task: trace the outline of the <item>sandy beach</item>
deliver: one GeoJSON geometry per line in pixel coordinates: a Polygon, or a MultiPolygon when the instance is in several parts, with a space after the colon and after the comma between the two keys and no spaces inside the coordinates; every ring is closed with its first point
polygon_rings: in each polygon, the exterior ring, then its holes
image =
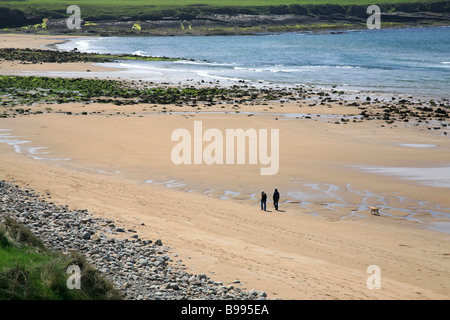
{"type": "MultiPolygon", "coordinates": [[[[22,63],[15,61],[0,61],[0,74],[36,74],[42,72],[48,73],[49,72],[85,72],[104,72],[111,71],[114,69],[96,65],[93,63],[85,63],[81,62],[77,63],[42,63],[38,64],[28,63],[22,63]]],[[[13,48],[22,49],[26,48],[31,49],[53,49],[53,45],[60,43],[68,39],[83,38],[82,36],[68,36],[44,35],[43,36],[37,35],[11,34],[2,34],[0,37],[0,48],[13,48]]]]}
{"type": "MultiPolygon", "coordinates": [[[[240,105],[238,111],[232,104],[194,110],[188,106],[141,104],[126,106],[74,103],[29,106],[33,110],[48,110],[42,114],[24,115],[0,119],[0,178],[51,196],[51,201],[77,209],[87,209],[96,215],[114,219],[137,230],[141,238],[162,239],[190,272],[204,273],[227,284],[239,279],[243,288],[264,290],[270,299],[450,299],[450,257],[449,138],[419,125],[388,125],[382,120],[359,121],[359,109],[337,104],[308,106],[309,101],[288,104],[240,105]],[[175,129],[182,128],[194,133],[194,121],[201,121],[204,129],[279,129],[279,169],[276,175],[260,175],[261,164],[175,165],[171,160],[171,151],[177,143],[170,138],[175,129]],[[381,271],[381,289],[368,289],[366,282],[370,275],[366,269],[372,265],[379,266],[381,271]],[[265,190],[269,196],[267,212],[259,209],[259,190],[265,190]],[[271,199],[275,187],[281,192],[280,211],[275,211],[271,199]],[[380,216],[370,214],[370,206],[379,207],[380,216]],[[350,121],[336,123],[342,117],[350,121]]],[[[80,63],[27,65],[1,61],[0,73],[62,71],[96,71],[114,74],[114,69],[80,63]]],[[[35,48],[61,41],[61,37],[0,35],[0,47],[35,48]]]]}

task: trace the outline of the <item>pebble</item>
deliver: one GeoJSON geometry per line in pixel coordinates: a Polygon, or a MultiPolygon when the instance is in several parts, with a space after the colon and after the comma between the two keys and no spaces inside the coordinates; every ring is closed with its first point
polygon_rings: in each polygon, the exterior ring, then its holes
{"type": "MultiPolygon", "coordinates": [[[[49,248],[65,253],[75,250],[84,256],[90,264],[98,270],[115,285],[117,289],[122,291],[126,300],[252,300],[265,299],[267,296],[265,292],[252,289],[248,292],[233,286],[225,287],[221,281],[211,279],[204,273],[196,275],[188,273],[182,267],[178,266],[179,260],[173,266],[169,254],[178,257],[170,252],[170,248],[163,244],[161,238],[154,241],[142,238],[136,234],[129,239],[121,239],[113,237],[117,232],[127,233],[126,228],[117,228],[114,224],[114,220],[97,217],[91,214],[86,210],[71,210],[66,206],[59,206],[46,200],[29,187],[23,188],[0,179],[0,222],[4,214],[20,222],[30,229],[49,248]]],[[[130,228],[129,232],[138,233],[130,228]]],[[[238,279],[232,283],[241,283],[238,279]]]]}

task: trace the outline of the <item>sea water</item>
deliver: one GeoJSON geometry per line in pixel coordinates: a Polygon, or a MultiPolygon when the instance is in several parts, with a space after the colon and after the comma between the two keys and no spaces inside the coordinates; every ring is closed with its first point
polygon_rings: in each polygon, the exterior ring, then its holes
{"type": "Polygon", "coordinates": [[[422,28],[364,30],[350,30],[339,33],[332,32],[308,33],[288,33],[264,35],[229,36],[122,37],[102,37],[75,39],[59,45],[59,49],[68,50],[76,48],[80,51],[119,54],[133,54],[164,57],[184,58],[176,61],[122,61],[112,64],[124,71],[117,73],[121,77],[172,83],[192,81],[223,82],[234,83],[244,80],[255,84],[299,86],[315,86],[345,91],[372,91],[408,95],[418,95],[431,98],[450,98],[450,27],[430,27],[422,28]]]}

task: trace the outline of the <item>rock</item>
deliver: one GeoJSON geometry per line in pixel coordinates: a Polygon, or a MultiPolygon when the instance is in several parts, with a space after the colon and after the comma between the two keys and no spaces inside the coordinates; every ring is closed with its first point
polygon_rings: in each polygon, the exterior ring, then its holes
{"type": "Polygon", "coordinates": [[[92,221],[92,219],[90,218],[82,218],[81,221],[81,223],[87,224],[85,223],[91,223],[92,221]]]}
{"type": "Polygon", "coordinates": [[[258,294],[259,297],[267,297],[267,296],[266,292],[262,291],[259,291],[258,294]]]}
{"type": "Polygon", "coordinates": [[[86,240],[89,240],[91,238],[91,234],[88,232],[87,232],[83,234],[82,238],[86,240]]]}
{"type": "Polygon", "coordinates": [[[207,278],[206,274],[198,274],[197,277],[198,280],[207,280],[207,278]]]}
{"type": "Polygon", "coordinates": [[[118,227],[120,228],[116,228],[115,231],[118,232],[125,232],[125,230],[126,229],[122,228],[118,227]]]}
{"type": "Polygon", "coordinates": [[[97,242],[101,242],[101,237],[99,235],[95,234],[91,235],[90,239],[97,242]]]}
{"type": "Polygon", "coordinates": [[[170,283],[166,285],[166,289],[179,290],[179,287],[177,283],[170,283]]]}
{"type": "Polygon", "coordinates": [[[155,241],[155,245],[160,246],[162,246],[163,245],[161,240],[159,239],[155,241]]]}
{"type": "Polygon", "coordinates": [[[141,265],[146,266],[148,265],[148,262],[149,260],[145,258],[142,258],[138,261],[141,265]]]}
{"type": "Polygon", "coordinates": [[[257,296],[258,295],[258,291],[254,289],[251,289],[249,292],[250,295],[253,296],[257,296]]]}

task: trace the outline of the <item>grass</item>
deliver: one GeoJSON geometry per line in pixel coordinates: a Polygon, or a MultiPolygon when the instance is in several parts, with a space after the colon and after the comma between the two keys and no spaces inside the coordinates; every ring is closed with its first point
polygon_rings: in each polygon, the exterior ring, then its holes
{"type": "MultiPolygon", "coordinates": [[[[213,11],[218,12],[233,9],[233,11],[245,13],[271,13],[275,7],[298,5],[302,6],[315,5],[337,5],[341,6],[354,5],[369,5],[374,4],[372,0],[248,0],[244,2],[236,0],[167,0],[163,2],[156,0],[131,0],[127,1],[117,0],[98,0],[94,2],[90,0],[77,0],[75,4],[80,7],[82,18],[88,20],[100,20],[107,17],[114,17],[118,19],[126,17],[150,17],[153,15],[159,17],[180,13],[207,13],[213,11]]],[[[50,15],[55,18],[65,18],[69,16],[66,12],[68,6],[68,2],[64,0],[28,0],[26,1],[20,0],[13,1],[1,1],[1,7],[18,9],[24,12],[28,15],[50,15]]],[[[436,2],[436,0],[381,0],[376,2],[377,5],[390,5],[402,3],[425,3],[436,2]]]]}
{"type": "MultiPolygon", "coordinates": [[[[125,5],[123,0],[98,0],[94,2],[89,0],[77,0],[76,3],[80,8],[84,6],[112,7],[133,8],[137,7],[155,9],[160,9],[189,6],[203,6],[228,7],[232,6],[239,7],[260,7],[267,6],[290,5],[294,4],[303,5],[334,4],[345,5],[365,5],[373,4],[373,0],[247,0],[243,2],[239,0],[166,0],[162,6],[161,1],[157,0],[128,0],[125,5]]],[[[33,7],[53,5],[67,8],[69,2],[62,0],[30,0],[26,1],[20,0],[13,0],[11,1],[2,1],[2,5],[14,5],[17,7],[33,7]]],[[[376,4],[389,4],[413,2],[432,2],[432,0],[379,0],[376,4]]]]}
{"type": "Polygon", "coordinates": [[[110,282],[102,277],[100,273],[90,266],[81,255],[74,253],[64,255],[50,250],[25,227],[9,217],[4,217],[4,221],[0,225],[0,300],[92,300],[123,299],[122,294],[114,288],[110,282]],[[78,265],[81,270],[81,289],[69,289],[67,285],[69,275],[65,272],[70,265],[78,265]]]}

